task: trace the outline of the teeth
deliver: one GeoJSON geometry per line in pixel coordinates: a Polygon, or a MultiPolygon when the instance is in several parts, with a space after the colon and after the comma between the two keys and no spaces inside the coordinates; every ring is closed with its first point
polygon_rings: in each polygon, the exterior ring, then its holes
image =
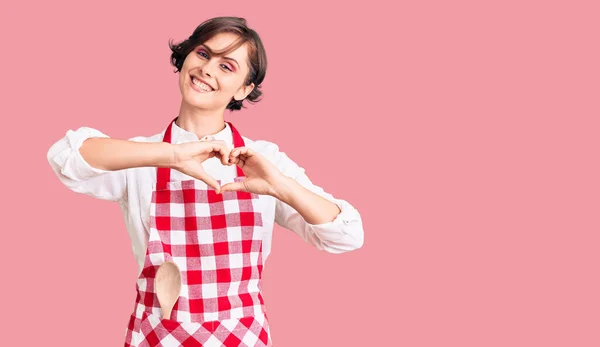
{"type": "Polygon", "coordinates": [[[192,77],[192,82],[197,86],[202,89],[206,91],[212,91],[212,88],[204,83],[203,83],[199,81],[194,77],[192,77]]]}

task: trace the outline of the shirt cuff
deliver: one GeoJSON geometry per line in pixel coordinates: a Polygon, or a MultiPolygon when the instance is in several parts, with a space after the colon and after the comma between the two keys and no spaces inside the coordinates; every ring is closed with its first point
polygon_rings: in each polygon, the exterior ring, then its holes
{"type": "Polygon", "coordinates": [[[71,130],[68,130],[65,137],[65,141],[67,142],[67,146],[52,159],[61,169],[61,174],[69,178],[74,181],[84,181],[99,175],[109,172],[108,170],[104,170],[93,167],[81,156],[79,150],[85,140],[89,138],[100,137],[106,138],[110,137],[95,129],[86,127],[81,127],[75,131],[71,130]]]}
{"type": "Polygon", "coordinates": [[[311,234],[316,235],[323,243],[328,245],[330,249],[342,252],[353,250],[362,247],[364,240],[364,234],[361,217],[357,209],[345,200],[333,198],[332,202],[336,204],[340,209],[340,213],[332,221],[319,224],[313,224],[306,222],[311,234]]]}

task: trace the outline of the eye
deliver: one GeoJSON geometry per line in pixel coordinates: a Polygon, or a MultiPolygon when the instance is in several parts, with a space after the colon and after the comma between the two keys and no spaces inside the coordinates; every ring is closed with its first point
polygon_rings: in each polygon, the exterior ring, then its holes
{"type": "Polygon", "coordinates": [[[229,67],[228,65],[224,64],[220,65],[224,67],[228,70],[231,71],[232,71],[229,67]]]}
{"type": "Polygon", "coordinates": [[[210,58],[209,57],[204,51],[198,51],[198,54],[206,58],[210,58]]]}

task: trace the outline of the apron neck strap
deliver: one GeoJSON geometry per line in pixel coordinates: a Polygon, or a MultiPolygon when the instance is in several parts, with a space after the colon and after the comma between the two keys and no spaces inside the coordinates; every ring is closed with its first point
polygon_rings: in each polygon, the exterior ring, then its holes
{"type": "MultiPolygon", "coordinates": [[[[159,167],[157,170],[157,184],[156,189],[166,189],[167,184],[170,180],[171,169],[167,167],[159,167]]],[[[229,125],[232,132],[234,148],[246,146],[242,137],[234,126],[231,122],[225,121],[229,125]]],[[[164,133],[163,142],[171,143],[172,139],[172,124],[176,121],[178,117],[176,117],[169,125],[164,133]]],[[[244,173],[240,167],[236,165],[237,173],[237,177],[244,177],[244,173]]]]}

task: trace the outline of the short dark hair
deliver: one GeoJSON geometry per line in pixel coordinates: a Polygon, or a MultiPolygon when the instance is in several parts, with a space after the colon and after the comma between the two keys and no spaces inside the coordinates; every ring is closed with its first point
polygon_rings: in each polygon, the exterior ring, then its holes
{"type": "MultiPolygon", "coordinates": [[[[205,21],[199,25],[188,39],[176,44],[169,40],[169,46],[172,52],[171,57],[171,64],[176,68],[174,72],[180,72],[186,57],[193,49],[207,41],[217,34],[225,32],[234,33],[241,37],[231,45],[220,52],[214,52],[218,55],[223,55],[235,50],[242,45],[247,42],[249,43],[249,73],[246,78],[245,85],[249,85],[253,82],[255,86],[252,92],[245,98],[250,102],[255,103],[261,100],[259,98],[263,92],[259,90],[266,74],[267,64],[266,53],[262,42],[258,34],[253,30],[248,27],[244,18],[236,17],[216,17],[205,21]]],[[[225,109],[235,110],[239,110],[243,107],[243,100],[232,99],[225,109]]]]}

